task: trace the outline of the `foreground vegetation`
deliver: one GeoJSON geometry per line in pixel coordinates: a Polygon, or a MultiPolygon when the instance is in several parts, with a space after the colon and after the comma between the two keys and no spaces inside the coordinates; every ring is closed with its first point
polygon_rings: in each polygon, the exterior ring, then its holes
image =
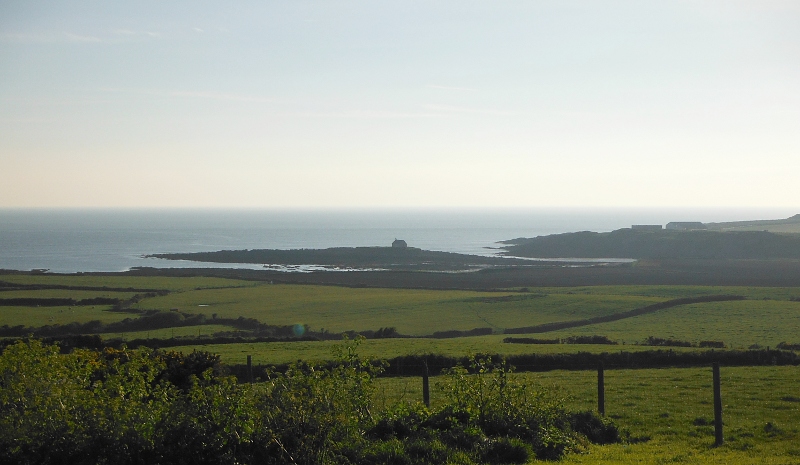
{"type": "Polygon", "coordinates": [[[0,356],[0,463],[17,464],[81,463],[148,464],[228,464],[245,463],[360,464],[525,463],[534,458],[557,459],[568,453],[584,451],[590,442],[611,443],[621,440],[615,424],[588,412],[569,413],[558,401],[513,380],[507,367],[475,358],[469,368],[458,367],[448,371],[438,406],[429,409],[419,404],[393,403],[390,409],[379,410],[375,405],[373,378],[380,370],[380,363],[358,358],[355,341],[338,347],[335,366],[323,370],[307,364],[292,365],[285,373],[274,372],[261,384],[237,384],[233,378],[222,375],[216,358],[206,353],[179,354],[158,352],[147,349],[94,351],[79,349],[61,355],[57,346],[45,346],[34,340],[8,346],[0,356]]]}
{"type": "Polygon", "coordinates": [[[0,358],[0,463],[402,463],[520,463],[561,457],[566,463],[758,463],[793,464],[800,458],[798,420],[800,416],[800,367],[723,367],[722,378],[726,444],[714,448],[711,369],[605,370],[607,421],[587,412],[596,408],[596,374],[592,371],[552,371],[544,373],[512,373],[509,367],[473,357],[472,363],[431,378],[431,408],[423,407],[421,377],[374,379],[381,365],[357,357],[354,344],[339,345],[334,358],[341,363],[327,370],[300,363],[257,384],[241,384],[225,376],[217,358],[201,351],[185,355],[146,349],[59,352],[57,347],[29,340],[6,348],[0,358]]]}
{"type": "MultiPolygon", "coordinates": [[[[725,442],[721,447],[714,447],[712,375],[710,367],[605,371],[605,407],[608,417],[629,434],[626,440],[616,444],[592,446],[586,454],[570,454],[563,459],[563,463],[602,464],[663,464],[676,463],[699,464],[797,464],[800,459],[800,367],[723,367],[721,371],[721,380],[725,442]]],[[[567,409],[576,411],[596,409],[596,371],[556,371],[540,373],[521,373],[513,375],[519,383],[562,394],[567,409]]],[[[412,378],[382,378],[376,382],[379,404],[384,398],[389,405],[398,399],[414,402],[422,397],[420,377],[412,378]]],[[[431,381],[431,405],[437,405],[446,398],[437,382],[431,381]]]]}

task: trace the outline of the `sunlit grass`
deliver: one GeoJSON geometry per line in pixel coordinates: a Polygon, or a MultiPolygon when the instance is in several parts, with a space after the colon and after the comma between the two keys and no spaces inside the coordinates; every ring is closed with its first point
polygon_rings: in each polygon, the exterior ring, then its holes
{"type": "Polygon", "coordinates": [[[493,298],[511,294],[464,291],[444,291],[397,289],[359,289],[325,286],[267,285],[241,289],[214,289],[177,293],[143,300],[137,307],[165,310],[175,308],[194,313],[216,314],[222,318],[251,317],[268,324],[285,325],[300,323],[310,325],[314,330],[326,329],[332,332],[377,329],[383,327],[396,327],[400,333],[411,335],[429,335],[435,331],[452,330],[467,330],[479,327],[490,327],[498,331],[506,328],[585,318],[624,311],[664,300],[659,298],[623,295],[589,295],[551,294],[519,301],[489,302],[473,300],[482,297],[493,298]]]}
{"type": "Polygon", "coordinates": [[[746,348],[754,344],[773,347],[782,342],[800,342],[800,302],[768,300],[747,300],[743,301],[713,302],[686,305],[663,310],[654,313],[616,321],[548,333],[549,337],[564,337],[572,335],[583,335],[600,334],[608,336],[611,340],[625,341],[629,343],[641,341],[650,336],[676,339],[695,342],[705,340],[724,341],[728,347],[746,348]]]}
{"type": "Polygon", "coordinates": [[[75,322],[84,323],[95,320],[105,323],[120,321],[126,318],[136,317],[128,313],[115,312],[107,311],[112,307],[107,305],[97,305],[95,306],[49,307],[20,307],[14,306],[0,307],[0,326],[5,325],[12,327],[20,325],[28,327],[37,327],[58,324],[64,325],[75,322]]]}
{"type": "MultiPolygon", "coordinates": [[[[603,464],[727,463],[740,464],[800,464],[800,392],[800,367],[722,367],[721,375],[725,445],[714,448],[712,375],[710,368],[656,369],[636,370],[605,370],[606,413],[629,432],[633,441],[609,446],[591,446],[587,454],[568,456],[562,463],[603,464]]],[[[592,371],[558,371],[544,373],[523,373],[515,375],[521,382],[543,387],[553,394],[564,397],[569,410],[596,410],[596,373],[592,371]]],[[[422,398],[420,377],[410,378],[384,378],[377,381],[376,404],[383,409],[397,402],[419,402],[422,398]]],[[[442,393],[437,386],[438,376],[431,379],[431,398],[434,405],[442,402],[442,393]]]]}

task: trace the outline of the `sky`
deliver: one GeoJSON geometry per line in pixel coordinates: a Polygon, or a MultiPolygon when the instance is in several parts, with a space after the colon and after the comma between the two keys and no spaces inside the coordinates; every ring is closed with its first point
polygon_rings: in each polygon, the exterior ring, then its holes
{"type": "Polygon", "coordinates": [[[4,1],[0,3],[0,208],[55,207],[379,208],[410,207],[574,207],[633,208],[698,207],[795,208],[800,203],[800,1],[599,1],[303,1],[234,2],[174,1],[4,1]]]}

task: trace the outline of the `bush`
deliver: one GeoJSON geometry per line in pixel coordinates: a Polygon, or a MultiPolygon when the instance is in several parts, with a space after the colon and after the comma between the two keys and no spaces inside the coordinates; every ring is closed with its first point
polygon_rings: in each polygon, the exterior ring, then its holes
{"type": "Polygon", "coordinates": [[[531,344],[558,344],[562,341],[559,339],[548,339],[526,338],[518,338],[508,337],[503,339],[503,343],[508,343],[531,344]]]}
{"type": "Polygon", "coordinates": [[[683,341],[671,339],[666,339],[650,336],[641,344],[647,346],[656,346],[687,347],[691,347],[692,343],[687,341],[683,341]]]}
{"type": "Polygon", "coordinates": [[[419,404],[395,406],[380,416],[372,412],[373,380],[382,365],[357,357],[359,338],[337,347],[336,364],[323,368],[301,363],[292,365],[283,373],[271,371],[263,384],[240,384],[221,370],[218,357],[201,351],[186,355],[147,349],[74,350],[63,354],[57,345],[45,345],[38,341],[21,341],[8,346],[0,356],[0,464],[127,464],[156,463],[161,465],[258,463],[263,464],[423,464],[524,463],[532,458],[557,459],[587,440],[602,443],[618,441],[618,433],[613,424],[590,413],[568,414],[558,402],[529,386],[516,384],[506,363],[493,363],[489,357],[473,357],[467,369],[460,366],[447,371],[443,385],[447,397],[444,405],[432,410],[419,404]]]}
{"type": "Polygon", "coordinates": [[[699,347],[704,348],[725,348],[724,342],[722,341],[700,341],[698,345],[699,347]]]}
{"type": "Polygon", "coordinates": [[[607,418],[601,417],[591,411],[586,411],[569,414],[569,422],[572,430],[585,436],[591,442],[597,444],[607,444],[620,442],[621,439],[619,430],[615,424],[607,418]]]}
{"type": "Polygon", "coordinates": [[[420,465],[426,464],[435,465],[439,465],[447,462],[450,453],[448,449],[443,443],[436,439],[430,439],[420,438],[411,441],[406,445],[405,450],[408,457],[412,463],[420,465]]]}
{"type": "Polygon", "coordinates": [[[489,442],[482,452],[481,457],[483,461],[495,464],[521,464],[526,463],[530,460],[531,454],[530,446],[518,439],[512,438],[501,438],[496,440],[489,442]]]}
{"type": "Polygon", "coordinates": [[[353,462],[363,465],[413,465],[412,461],[406,453],[403,443],[397,440],[384,441],[371,443],[361,451],[353,462]]]}
{"type": "Polygon", "coordinates": [[[575,435],[570,431],[567,414],[560,402],[547,396],[543,392],[533,390],[528,386],[515,384],[510,377],[512,369],[503,362],[494,365],[489,357],[472,357],[469,370],[459,366],[447,371],[447,380],[443,385],[448,405],[455,412],[459,412],[467,416],[469,425],[476,425],[489,439],[514,438],[528,442],[539,459],[558,459],[566,452],[578,449],[575,435]]]}
{"type": "Polygon", "coordinates": [[[153,351],[102,351],[76,350],[69,354],[60,354],[58,346],[46,346],[36,340],[17,343],[6,348],[0,358],[0,463],[30,464],[47,463],[141,463],[154,461],[156,435],[154,426],[163,419],[169,409],[174,392],[172,386],[155,381],[166,365],[153,351]]]}
{"type": "Polygon", "coordinates": [[[784,342],[780,342],[776,347],[777,349],[786,350],[800,350],[800,343],[794,343],[792,344],[784,342]]]}
{"type": "Polygon", "coordinates": [[[363,434],[374,421],[371,410],[372,382],[374,376],[381,369],[369,361],[360,359],[355,350],[364,337],[360,337],[339,348],[336,355],[339,365],[325,371],[306,364],[292,365],[285,374],[270,373],[265,393],[256,401],[256,409],[261,412],[257,442],[268,445],[264,463],[325,463],[337,461],[336,457],[350,453],[355,445],[363,441],[363,434]]]}
{"type": "Polygon", "coordinates": [[[564,343],[569,344],[598,344],[613,345],[617,345],[617,342],[610,340],[607,336],[594,335],[590,336],[572,336],[567,338],[563,340],[564,343]]]}

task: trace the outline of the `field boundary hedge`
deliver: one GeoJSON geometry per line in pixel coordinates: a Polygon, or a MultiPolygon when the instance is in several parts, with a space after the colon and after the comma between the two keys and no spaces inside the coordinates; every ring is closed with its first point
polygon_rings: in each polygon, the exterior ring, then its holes
{"type": "MultiPolygon", "coordinates": [[[[678,352],[671,350],[656,350],[636,352],[625,351],[596,353],[582,352],[567,354],[527,354],[506,356],[483,354],[481,356],[489,357],[493,363],[499,363],[504,360],[518,372],[542,372],[556,370],[596,370],[601,363],[605,369],[685,368],[709,366],[715,362],[723,366],[796,366],[800,365],[800,355],[792,351],[769,349],[760,350],[715,350],[684,352],[678,352]]],[[[382,376],[422,376],[427,371],[432,375],[436,375],[447,369],[457,366],[469,366],[469,357],[455,357],[433,354],[426,355],[409,355],[386,359],[382,376]]],[[[264,364],[252,366],[253,377],[260,378],[268,370],[285,371],[289,364],[280,364],[268,365],[264,364]]],[[[241,381],[249,380],[249,372],[246,364],[226,364],[229,370],[241,381]]],[[[326,366],[336,364],[330,361],[326,366]]]]}

